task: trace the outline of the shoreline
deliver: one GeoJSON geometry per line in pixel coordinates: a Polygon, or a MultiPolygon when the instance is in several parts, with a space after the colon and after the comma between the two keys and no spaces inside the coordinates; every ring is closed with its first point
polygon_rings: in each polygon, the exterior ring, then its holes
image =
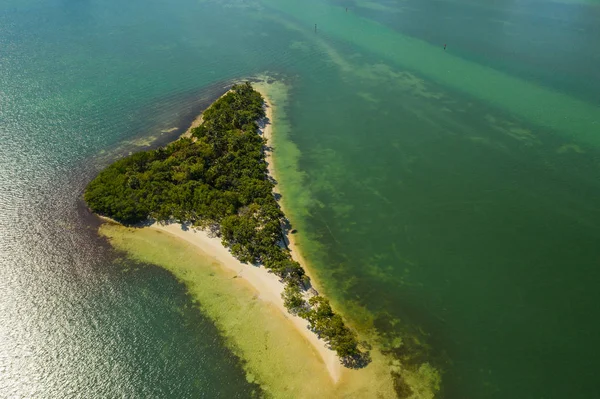
{"type": "MultiPolygon", "coordinates": [[[[258,294],[258,298],[263,301],[274,305],[294,327],[298,332],[318,354],[334,384],[340,381],[343,369],[341,362],[335,351],[327,347],[327,344],[308,328],[307,321],[296,315],[291,314],[285,307],[281,294],[285,286],[276,275],[268,271],[265,267],[242,263],[231,254],[228,248],[224,247],[219,238],[213,237],[206,231],[185,226],[179,223],[160,224],[155,222],[149,226],[141,227],[141,229],[151,229],[161,231],[195,246],[217,261],[222,268],[235,272],[237,277],[246,280],[258,294]]],[[[259,134],[270,142],[274,120],[274,106],[262,88],[254,87],[263,97],[266,116],[259,123],[259,134]]],[[[293,259],[300,263],[306,271],[306,262],[299,250],[294,237],[288,232],[285,237],[293,259]]],[[[265,152],[265,160],[268,165],[268,175],[277,181],[271,148],[265,152]]],[[[200,114],[180,138],[190,137],[192,129],[200,125],[203,121],[202,114],[200,114]]],[[[278,203],[285,215],[285,210],[280,201],[278,203]]],[[[101,217],[107,221],[116,222],[109,218],[101,217]]],[[[279,193],[275,187],[273,193],[279,193]]]]}
{"type": "MultiPolygon", "coordinates": [[[[203,119],[203,115],[205,110],[202,111],[202,112],[193,119],[190,125],[176,140],[179,140],[183,138],[191,138],[192,130],[197,127],[201,125],[204,121],[203,119]]],[[[217,101],[226,95],[232,90],[230,89],[224,93],[213,101],[211,104],[217,101]]]]}
{"type": "Polygon", "coordinates": [[[195,118],[194,119],[191,124],[185,132],[179,136],[178,140],[184,138],[190,138],[192,129],[193,129],[199,126],[203,123],[203,112],[202,112],[195,118]]]}
{"type": "Polygon", "coordinates": [[[208,232],[199,229],[187,228],[178,223],[164,224],[155,223],[141,229],[151,229],[161,231],[193,245],[212,258],[223,268],[235,272],[237,278],[245,279],[257,293],[257,297],[264,302],[274,305],[314,349],[318,354],[327,370],[332,381],[336,383],[340,381],[342,372],[342,365],[336,353],[327,347],[325,342],[307,327],[307,321],[288,312],[284,305],[281,296],[284,286],[277,276],[262,266],[256,266],[242,263],[231,254],[228,248],[224,247],[219,238],[210,236],[208,232]]]}
{"type": "MultiPolygon", "coordinates": [[[[132,219],[137,225],[124,225],[110,218],[95,214],[106,223],[99,225],[99,233],[108,239],[114,248],[125,253],[132,260],[164,268],[183,284],[194,299],[194,305],[211,318],[226,340],[226,346],[241,359],[248,382],[257,382],[261,388],[274,397],[346,397],[350,398],[373,397],[389,398],[396,397],[398,380],[424,394],[421,379],[436,392],[439,377],[426,362],[414,370],[406,369],[398,360],[390,358],[378,349],[369,347],[369,367],[346,367],[333,349],[308,327],[315,321],[302,318],[289,312],[281,295],[286,288],[286,300],[290,300],[286,282],[263,266],[240,262],[221,241],[208,230],[193,228],[190,223],[179,223],[174,220],[161,222],[145,219],[132,219]]],[[[274,180],[271,195],[287,192],[289,205],[299,199],[307,202],[297,170],[298,151],[288,138],[285,108],[277,109],[287,103],[287,86],[281,83],[254,80],[253,87],[261,96],[265,116],[257,120],[258,128],[256,133],[264,139],[262,173],[274,180]],[[276,179],[282,174],[286,174],[286,182],[293,182],[298,186],[280,185],[276,179]],[[277,137],[273,133],[275,117],[280,117],[277,137]],[[276,162],[273,152],[277,148],[282,156],[276,162]],[[281,164],[278,175],[275,164],[281,164]]],[[[298,243],[303,240],[287,225],[280,225],[290,258],[302,268],[307,276],[312,277],[298,243]]],[[[191,130],[203,122],[204,110],[175,141],[191,136],[191,130]]],[[[276,202],[284,217],[289,218],[281,196],[276,202]]],[[[302,291],[305,300],[318,293],[302,291]]],[[[320,284],[311,278],[311,286],[317,289],[320,284]]],[[[264,191],[263,197],[270,202],[269,191],[264,191]]],[[[254,98],[254,110],[261,104],[254,98]]],[[[427,394],[422,399],[434,398],[427,394]]],[[[261,145],[257,141],[256,152],[261,145]]]]}
{"type": "MultiPolygon", "coordinates": [[[[266,114],[264,126],[260,126],[260,132],[267,141],[267,145],[269,146],[272,138],[272,128],[274,108],[273,104],[270,100],[264,88],[258,85],[254,85],[255,90],[259,92],[263,96],[265,104],[265,112],[266,114]]],[[[299,248],[294,234],[288,232],[285,235],[286,243],[290,251],[292,258],[300,264],[311,279],[311,283],[316,290],[319,284],[316,284],[311,274],[306,261],[299,248]]],[[[275,161],[273,155],[273,149],[272,148],[265,151],[265,160],[267,163],[268,175],[276,181],[278,181],[278,177],[275,166],[275,161]]],[[[283,198],[277,202],[285,216],[287,214],[286,209],[283,203],[283,198]]],[[[276,194],[281,194],[276,185],[272,191],[276,194]]]]}

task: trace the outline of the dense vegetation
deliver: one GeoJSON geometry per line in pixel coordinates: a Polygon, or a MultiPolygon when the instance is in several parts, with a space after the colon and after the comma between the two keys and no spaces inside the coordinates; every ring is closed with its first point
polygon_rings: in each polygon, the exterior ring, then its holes
{"type": "Polygon", "coordinates": [[[85,199],[92,211],[129,225],[151,220],[164,221],[175,220],[211,230],[220,236],[224,245],[229,247],[233,255],[243,262],[261,264],[284,280],[286,286],[282,296],[289,311],[306,319],[312,329],[330,344],[347,366],[358,366],[369,357],[359,349],[355,334],[344,323],[341,317],[334,313],[327,299],[318,295],[311,296],[306,293],[311,284],[300,264],[292,259],[288,249],[282,246],[284,216],[273,194],[274,183],[268,177],[264,151],[266,141],[259,135],[257,121],[265,116],[262,96],[247,83],[235,86],[203,113],[203,125],[192,130],[192,137],[179,139],[165,148],[137,153],[117,161],[99,174],[86,188],[85,199]]]}

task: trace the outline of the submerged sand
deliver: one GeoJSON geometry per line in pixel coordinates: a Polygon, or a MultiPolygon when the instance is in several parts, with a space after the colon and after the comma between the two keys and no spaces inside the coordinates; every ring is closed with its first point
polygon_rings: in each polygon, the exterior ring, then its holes
{"type": "MultiPolygon", "coordinates": [[[[336,353],[312,331],[308,329],[308,323],[303,319],[289,313],[285,307],[281,294],[284,289],[284,283],[275,275],[269,272],[266,268],[242,263],[232,255],[228,249],[223,246],[219,238],[210,236],[208,232],[192,228],[185,228],[180,224],[175,223],[169,224],[155,223],[147,228],[161,230],[190,243],[211,256],[224,267],[237,273],[239,278],[245,278],[257,292],[261,299],[276,306],[315,349],[325,364],[328,372],[333,382],[338,382],[341,376],[342,366],[336,353]]],[[[259,133],[267,140],[268,145],[272,136],[273,105],[269,100],[265,91],[258,90],[264,98],[266,116],[259,124],[260,129],[259,133]]],[[[288,245],[292,253],[292,257],[306,269],[306,265],[298,250],[293,237],[288,237],[288,245]]],[[[272,150],[267,150],[266,159],[270,176],[275,177],[275,170],[272,157],[272,150]]],[[[191,137],[191,130],[202,124],[203,118],[200,114],[192,123],[188,130],[180,137],[191,137]]]]}
{"type": "Polygon", "coordinates": [[[256,266],[242,263],[232,255],[228,249],[223,246],[219,238],[210,236],[206,231],[189,228],[185,228],[180,224],[161,224],[156,223],[146,228],[149,228],[166,232],[197,247],[218,262],[220,266],[236,273],[237,277],[245,280],[255,289],[259,299],[274,305],[284,314],[289,321],[298,331],[315,349],[325,364],[331,378],[335,382],[339,381],[341,374],[342,366],[335,352],[328,348],[325,342],[317,337],[315,333],[308,329],[307,321],[297,316],[290,314],[285,307],[281,295],[284,288],[283,282],[275,275],[262,266],[256,266]]]}
{"type": "MultiPolygon", "coordinates": [[[[263,136],[267,141],[268,151],[267,149],[265,159],[268,165],[268,174],[276,181],[278,181],[278,176],[276,172],[275,163],[271,146],[272,140],[273,128],[272,124],[274,111],[274,104],[270,101],[265,84],[255,84],[254,87],[263,97],[265,102],[265,106],[266,118],[261,122],[260,131],[263,136]]],[[[288,247],[290,249],[292,258],[296,261],[300,263],[305,271],[310,276],[306,261],[302,255],[295,238],[293,234],[288,234],[286,238],[288,247]]],[[[287,215],[286,208],[281,200],[279,204],[284,214],[287,215]]],[[[278,194],[281,194],[275,185],[274,192],[278,194]]]]}
{"type": "MultiPolygon", "coordinates": [[[[389,360],[375,349],[371,351],[373,362],[365,369],[356,370],[344,368],[335,353],[309,329],[306,321],[289,313],[284,306],[281,296],[284,286],[277,276],[260,267],[242,263],[234,257],[218,238],[210,236],[208,232],[189,228],[180,224],[155,224],[142,228],[129,228],[107,222],[99,230],[116,248],[125,251],[132,258],[163,267],[171,272],[186,285],[202,311],[211,318],[222,332],[232,350],[242,359],[249,380],[259,382],[269,396],[306,398],[321,397],[341,397],[356,398],[373,397],[390,398],[396,395],[390,372],[389,360]]],[[[270,142],[273,134],[273,121],[277,106],[268,96],[269,92],[279,90],[264,82],[254,87],[265,97],[266,117],[260,126],[262,135],[270,142]]],[[[308,270],[293,235],[288,235],[289,247],[295,260],[308,270]]],[[[274,160],[270,149],[266,154],[270,176],[276,177],[274,160]]],[[[200,115],[187,132],[202,122],[200,115]]],[[[411,397],[431,398],[416,391],[411,397]]]]}
{"type": "MultiPolygon", "coordinates": [[[[342,368],[340,380],[334,384],[318,351],[290,320],[289,314],[285,313],[275,304],[267,300],[249,281],[248,269],[242,271],[243,278],[239,278],[239,269],[230,269],[217,259],[214,252],[207,252],[189,241],[160,228],[131,228],[108,222],[101,226],[100,233],[107,238],[116,249],[126,252],[129,257],[136,261],[159,266],[169,271],[184,284],[194,304],[200,308],[201,312],[212,320],[222,335],[225,343],[240,359],[248,380],[260,384],[265,397],[282,398],[396,398],[388,363],[378,352],[373,352],[373,363],[364,369],[356,370],[342,368]]],[[[137,268],[123,270],[129,273],[136,273],[137,268]]],[[[176,234],[179,228],[175,225],[170,225],[176,234]]]]}

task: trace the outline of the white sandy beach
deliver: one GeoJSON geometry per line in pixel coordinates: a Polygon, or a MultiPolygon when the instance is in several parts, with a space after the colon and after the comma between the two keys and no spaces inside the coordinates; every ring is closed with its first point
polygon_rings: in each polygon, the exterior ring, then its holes
{"type": "Polygon", "coordinates": [[[191,134],[192,129],[193,129],[199,126],[203,123],[203,117],[201,113],[198,117],[196,117],[190,126],[186,131],[186,132],[181,135],[180,138],[187,138],[191,137],[192,132],[191,134]]]}
{"type": "MultiPolygon", "coordinates": [[[[202,113],[196,117],[188,128],[180,137],[181,138],[188,138],[192,137],[192,129],[193,129],[199,126],[203,123],[203,113],[202,113]]],[[[227,94],[232,90],[228,90],[223,94],[219,97],[219,99],[227,94]]],[[[218,99],[214,101],[216,102],[218,99]]]]}
{"type": "MultiPolygon", "coordinates": [[[[321,357],[333,381],[338,383],[342,372],[342,366],[336,353],[327,347],[324,341],[318,338],[316,334],[307,328],[307,321],[297,316],[290,314],[284,306],[281,296],[284,286],[277,276],[268,272],[265,268],[242,263],[233,256],[222,244],[219,238],[210,236],[206,231],[194,229],[185,229],[179,224],[161,224],[155,223],[148,228],[156,229],[173,235],[194,245],[204,252],[214,257],[222,266],[235,272],[240,277],[244,279],[257,291],[259,298],[276,306],[317,351],[321,357]]],[[[273,106],[266,100],[267,123],[261,124],[261,130],[264,137],[268,140],[271,136],[271,124],[273,113],[273,106]]],[[[306,268],[292,237],[290,237],[289,247],[292,251],[292,257],[306,268]]],[[[266,155],[269,166],[269,172],[273,177],[274,171],[270,150],[266,155]]],[[[201,116],[194,123],[201,123],[201,116]]],[[[265,94],[261,93],[265,99],[265,94]]]]}
{"type": "MultiPolygon", "coordinates": [[[[265,103],[266,118],[260,124],[260,131],[269,144],[272,136],[272,130],[273,112],[274,106],[269,100],[265,90],[264,90],[259,86],[254,86],[255,90],[259,92],[263,96],[265,103]]],[[[306,273],[310,275],[307,267],[307,263],[303,257],[299,249],[294,236],[289,234],[287,235],[288,242],[288,248],[290,249],[292,258],[301,264],[306,273]]],[[[266,161],[268,165],[268,174],[278,182],[278,178],[274,164],[274,160],[272,155],[272,151],[266,151],[266,161]]],[[[284,214],[287,214],[284,204],[279,200],[279,204],[284,214]]],[[[275,185],[274,190],[275,193],[280,193],[275,185]]],[[[314,279],[312,283],[315,287],[314,279]]]]}

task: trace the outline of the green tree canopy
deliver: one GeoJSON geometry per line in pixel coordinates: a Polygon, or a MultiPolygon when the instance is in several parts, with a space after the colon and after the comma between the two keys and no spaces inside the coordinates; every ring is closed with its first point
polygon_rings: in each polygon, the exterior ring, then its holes
{"type": "Polygon", "coordinates": [[[84,198],[93,211],[127,225],[133,225],[151,219],[162,221],[172,220],[215,229],[232,254],[242,262],[260,263],[285,281],[286,286],[282,295],[285,305],[290,311],[308,320],[312,329],[322,336],[344,360],[359,354],[356,336],[333,311],[326,298],[315,296],[306,301],[303,294],[308,278],[300,264],[292,259],[288,250],[282,246],[284,216],[273,194],[273,184],[269,178],[264,153],[265,141],[258,133],[258,121],[265,116],[262,96],[252,88],[250,82],[234,86],[203,113],[203,123],[192,130],[192,137],[178,140],[163,148],[136,153],[117,161],[101,172],[86,188],[84,198]]]}

